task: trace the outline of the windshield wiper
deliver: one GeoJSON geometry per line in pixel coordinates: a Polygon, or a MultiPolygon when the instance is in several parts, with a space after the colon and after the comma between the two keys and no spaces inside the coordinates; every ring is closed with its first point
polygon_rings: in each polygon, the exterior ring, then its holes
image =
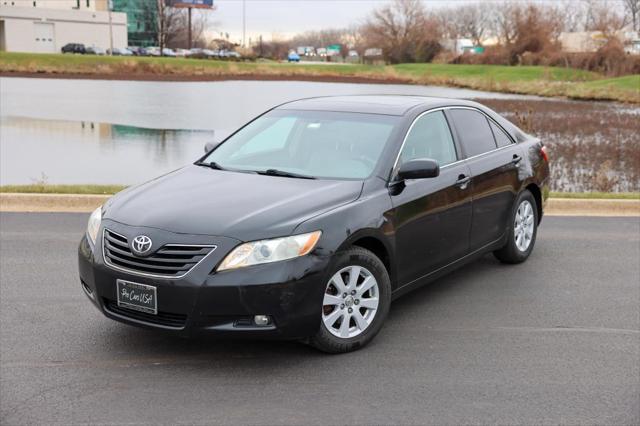
{"type": "Polygon", "coordinates": [[[217,163],[212,161],[213,162],[196,162],[195,165],[207,167],[217,170],[228,170],[217,163]]]}
{"type": "Polygon", "coordinates": [[[312,176],[283,171],[276,169],[268,169],[264,171],[256,171],[257,174],[273,176],[284,177],[294,178],[307,179],[316,179],[316,177],[312,176]]]}

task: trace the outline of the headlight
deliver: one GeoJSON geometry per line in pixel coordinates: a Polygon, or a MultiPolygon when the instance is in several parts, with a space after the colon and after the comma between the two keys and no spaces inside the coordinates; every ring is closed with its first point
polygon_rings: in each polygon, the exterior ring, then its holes
{"type": "Polygon", "coordinates": [[[97,237],[101,222],[102,207],[98,207],[97,209],[93,211],[89,219],[87,227],[87,235],[91,243],[95,245],[97,237]]]}
{"type": "Polygon", "coordinates": [[[285,260],[306,255],[315,247],[321,235],[321,231],[315,231],[315,232],[287,237],[251,242],[243,244],[235,248],[221,263],[217,270],[219,271],[233,269],[248,266],[285,260]]]}

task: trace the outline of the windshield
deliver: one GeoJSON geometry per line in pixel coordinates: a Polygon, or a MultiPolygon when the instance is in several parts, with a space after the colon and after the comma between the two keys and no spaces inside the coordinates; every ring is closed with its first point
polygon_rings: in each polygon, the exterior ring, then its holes
{"type": "Polygon", "coordinates": [[[214,163],[223,169],[262,172],[274,170],[298,175],[320,178],[347,179],[364,179],[372,173],[387,142],[399,118],[391,116],[368,114],[330,112],[277,110],[260,117],[249,124],[228,139],[203,160],[204,163],[214,163]]]}

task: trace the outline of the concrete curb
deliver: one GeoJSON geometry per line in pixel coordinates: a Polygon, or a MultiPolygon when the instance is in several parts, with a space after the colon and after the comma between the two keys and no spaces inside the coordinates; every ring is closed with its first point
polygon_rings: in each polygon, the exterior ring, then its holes
{"type": "Polygon", "coordinates": [[[111,195],[91,195],[69,194],[38,194],[16,193],[0,193],[0,212],[90,212],[105,202],[111,195]]]}
{"type": "Polygon", "coordinates": [[[640,199],[580,199],[558,198],[549,198],[545,210],[545,214],[552,216],[640,216],[640,199]]]}
{"type": "MultiPolygon", "coordinates": [[[[90,212],[105,202],[111,195],[85,195],[63,194],[32,194],[10,193],[0,193],[0,212],[90,212]]],[[[582,199],[550,198],[547,203],[544,215],[555,216],[640,216],[640,199],[629,200],[625,199],[582,199]]]]}

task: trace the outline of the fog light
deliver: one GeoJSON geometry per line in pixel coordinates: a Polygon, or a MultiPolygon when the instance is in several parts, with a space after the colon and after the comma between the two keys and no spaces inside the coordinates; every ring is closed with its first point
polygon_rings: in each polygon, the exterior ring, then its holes
{"type": "Polygon", "coordinates": [[[85,282],[81,280],[81,285],[83,289],[87,295],[90,299],[95,300],[95,297],[92,290],[85,282]]]}
{"type": "Polygon", "coordinates": [[[265,315],[255,315],[254,318],[254,323],[258,326],[264,326],[269,325],[271,321],[269,316],[265,315]]]}

